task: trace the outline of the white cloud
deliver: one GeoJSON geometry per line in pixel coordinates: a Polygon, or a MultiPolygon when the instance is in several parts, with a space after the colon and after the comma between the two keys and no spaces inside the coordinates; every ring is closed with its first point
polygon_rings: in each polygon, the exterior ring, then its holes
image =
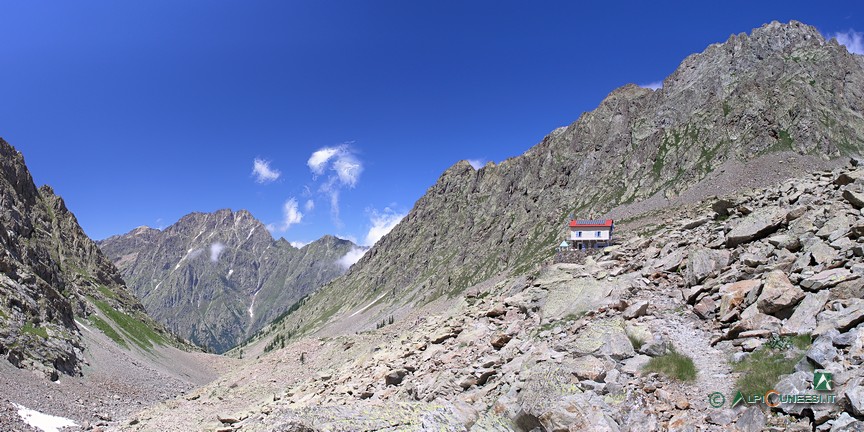
{"type": "Polygon", "coordinates": [[[329,161],[341,151],[343,146],[337,147],[325,147],[318,150],[313,153],[308,160],[307,164],[312,172],[317,175],[322,175],[324,172],[328,161],[329,161]]]}
{"type": "Polygon", "coordinates": [[[478,170],[483,167],[486,163],[487,161],[484,159],[467,159],[468,163],[476,170],[478,170]]]}
{"type": "Polygon", "coordinates": [[[307,200],[304,206],[305,211],[308,212],[314,210],[315,206],[315,204],[313,200],[309,199],[310,200],[307,200]]]}
{"type": "Polygon", "coordinates": [[[288,243],[292,246],[296,248],[299,249],[309,244],[309,242],[296,241],[292,241],[288,243]]]}
{"type": "Polygon", "coordinates": [[[337,264],[346,270],[362,258],[362,256],[370,249],[365,247],[351,247],[353,248],[337,261],[337,264]]]}
{"type": "Polygon", "coordinates": [[[645,84],[638,85],[641,87],[653,90],[657,90],[663,87],[663,82],[661,81],[654,81],[656,82],[652,82],[645,84]]]}
{"type": "Polygon", "coordinates": [[[397,213],[388,207],[382,213],[374,210],[370,211],[370,220],[371,226],[364,240],[364,245],[371,247],[385,235],[391,231],[405,216],[404,214],[397,213]]]}
{"type": "MultiPolygon", "coordinates": [[[[354,188],[358,183],[364,167],[362,162],[354,155],[354,149],[347,143],[333,147],[324,147],[312,153],[312,154],[306,163],[313,175],[313,180],[317,180],[318,176],[327,175],[326,179],[319,185],[318,192],[329,197],[332,221],[337,227],[342,226],[339,216],[339,205],[340,191],[345,188],[354,188]]],[[[310,200],[305,204],[312,207],[307,208],[307,212],[314,208],[314,202],[310,200]]]]}
{"type": "Polygon", "coordinates": [[[262,184],[271,182],[277,180],[281,175],[281,171],[270,168],[270,161],[256,158],[253,163],[253,170],[252,174],[256,177],[256,182],[262,184]]]}
{"type": "Polygon", "coordinates": [[[219,242],[215,242],[210,247],[210,258],[211,262],[218,262],[219,257],[226,247],[225,245],[219,242]]]}
{"type": "Polygon", "coordinates": [[[303,215],[298,208],[298,201],[294,198],[290,198],[283,204],[283,219],[281,223],[277,225],[275,224],[268,224],[267,229],[272,232],[277,232],[275,231],[284,232],[291,226],[299,223],[302,221],[303,215]]]}
{"type": "Polygon", "coordinates": [[[840,44],[846,47],[849,52],[855,54],[864,55],[864,33],[855,31],[851,29],[846,32],[839,32],[835,33],[831,36],[837,39],[840,44]]]}

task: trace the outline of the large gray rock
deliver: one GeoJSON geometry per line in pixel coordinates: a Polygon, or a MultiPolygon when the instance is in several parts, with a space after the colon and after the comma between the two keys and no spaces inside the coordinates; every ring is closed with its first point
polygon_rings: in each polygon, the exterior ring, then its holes
{"type": "Polygon", "coordinates": [[[763,430],[766,422],[766,418],[760,406],[751,406],[744,410],[743,414],[740,416],[735,425],[738,430],[742,432],[759,432],[763,430]]]}
{"type": "Polygon", "coordinates": [[[807,277],[800,282],[800,286],[810,291],[816,291],[832,287],[847,281],[859,278],[859,276],[846,269],[840,268],[823,271],[814,275],[807,277]]]}
{"type": "Polygon", "coordinates": [[[813,332],[814,335],[822,335],[835,329],[841,332],[845,332],[858,325],[864,322],[864,299],[847,299],[845,307],[842,307],[836,310],[828,310],[819,315],[816,328],[813,332]]]}
{"type": "Polygon", "coordinates": [[[689,285],[696,285],[703,281],[704,279],[717,273],[723,268],[729,264],[730,258],[730,253],[725,250],[716,250],[701,248],[691,251],[688,255],[688,262],[685,277],[689,285]]]}
{"type": "Polygon", "coordinates": [[[805,298],[800,302],[793,313],[783,325],[781,329],[781,333],[786,334],[794,334],[792,335],[811,333],[816,327],[816,317],[825,305],[829,298],[830,294],[827,290],[822,292],[807,294],[805,298]]]}
{"type": "Polygon", "coordinates": [[[785,221],[786,212],[778,207],[768,207],[759,209],[738,222],[726,236],[726,245],[729,247],[734,247],[741,244],[768,236],[777,230],[785,221]]]}
{"type": "Polygon", "coordinates": [[[757,300],[757,306],[760,311],[767,314],[774,314],[795,305],[805,297],[804,291],[797,286],[792,284],[784,272],[779,270],[775,270],[764,275],[762,291],[757,300]]]}

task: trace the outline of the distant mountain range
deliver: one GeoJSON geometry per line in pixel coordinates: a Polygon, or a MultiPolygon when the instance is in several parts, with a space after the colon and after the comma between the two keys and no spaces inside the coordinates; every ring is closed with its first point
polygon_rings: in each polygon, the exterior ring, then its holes
{"type": "Polygon", "coordinates": [[[151,316],[168,326],[174,333],[215,352],[223,352],[241,342],[315,289],[343,273],[346,269],[336,262],[357,245],[349,241],[326,236],[298,249],[283,239],[274,240],[265,226],[245,210],[233,211],[227,209],[209,213],[191,213],[164,230],[142,227],[123,235],[114,236],[99,242],[99,246],[112,260],[151,316]]]}

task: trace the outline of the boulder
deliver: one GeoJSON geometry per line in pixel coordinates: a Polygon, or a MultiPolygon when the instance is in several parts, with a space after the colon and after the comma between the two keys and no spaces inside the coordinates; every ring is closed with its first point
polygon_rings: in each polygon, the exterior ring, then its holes
{"type": "Polygon", "coordinates": [[[831,246],[821,241],[817,240],[808,245],[806,249],[810,254],[816,263],[825,265],[830,264],[838,258],[838,252],[831,246]]]}
{"type": "Polygon", "coordinates": [[[816,328],[816,316],[822,309],[828,300],[830,295],[829,291],[823,291],[813,294],[807,294],[803,300],[797,306],[791,317],[789,317],[781,329],[781,334],[794,335],[810,333],[816,328]]]}
{"type": "Polygon", "coordinates": [[[854,208],[859,209],[864,208],[864,194],[854,191],[847,189],[842,192],[843,198],[847,200],[854,208]]]}
{"type": "Polygon", "coordinates": [[[788,234],[780,234],[767,238],[768,242],[773,246],[779,249],[785,249],[791,252],[797,252],[801,247],[800,239],[796,236],[788,234]]]}
{"type": "Polygon", "coordinates": [[[745,280],[732,283],[721,286],[719,291],[721,296],[720,303],[720,308],[719,315],[724,316],[730,312],[740,307],[744,301],[745,297],[753,290],[758,290],[762,283],[760,280],[753,279],[749,280],[745,280]]]}
{"type": "Polygon", "coordinates": [[[850,411],[854,415],[859,417],[864,416],[864,384],[860,378],[848,384],[843,392],[843,396],[850,411]]]}
{"type": "Polygon", "coordinates": [[[786,213],[778,207],[768,207],[757,210],[737,223],[730,232],[726,235],[726,243],[727,247],[734,247],[744,243],[763,238],[775,232],[785,220],[786,213]]]}
{"type": "Polygon", "coordinates": [[[801,280],[800,286],[809,291],[818,291],[823,289],[832,287],[840,283],[859,278],[859,275],[855,274],[848,270],[843,268],[837,268],[835,269],[826,270],[801,280]]]}
{"type": "Polygon", "coordinates": [[[605,376],[606,366],[603,361],[593,356],[588,356],[584,356],[576,359],[573,365],[572,373],[580,380],[584,380],[599,381],[605,376]]]}
{"type": "Polygon", "coordinates": [[[693,310],[696,315],[703,319],[708,319],[714,316],[717,306],[716,302],[711,297],[706,295],[693,307],[693,310]]]}
{"type": "Polygon", "coordinates": [[[401,384],[404,378],[407,374],[406,370],[401,369],[392,371],[385,376],[385,384],[388,386],[395,386],[401,384]]]}
{"type": "Polygon", "coordinates": [[[643,316],[647,311],[649,305],[649,301],[640,301],[629,306],[623,313],[625,319],[634,319],[643,316]]]}
{"type": "Polygon", "coordinates": [[[766,421],[765,415],[760,406],[751,406],[744,410],[744,412],[735,423],[737,429],[742,432],[759,432],[764,429],[766,421]]]}
{"type": "Polygon", "coordinates": [[[821,335],[814,341],[806,353],[806,358],[820,368],[825,368],[838,359],[838,351],[833,345],[831,338],[825,335],[821,335]]]}
{"type": "Polygon", "coordinates": [[[834,310],[826,311],[819,315],[816,328],[813,332],[814,336],[824,334],[835,329],[841,332],[845,332],[856,326],[864,321],[864,299],[848,299],[845,307],[838,310],[834,310]]]}
{"type": "Polygon", "coordinates": [[[730,253],[725,250],[716,250],[702,248],[691,251],[688,255],[688,262],[685,274],[685,279],[690,286],[697,285],[708,277],[714,275],[729,264],[730,258],[730,253]]]}
{"type": "Polygon", "coordinates": [[[804,291],[797,286],[792,284],[784,272],[779,270],[775,270],[763,276],[763,285],[761,293],[757,300],[757,307],[760,312],[768,314],[774,314],[784,310],[795,305],[805,297],[804,291]]]}

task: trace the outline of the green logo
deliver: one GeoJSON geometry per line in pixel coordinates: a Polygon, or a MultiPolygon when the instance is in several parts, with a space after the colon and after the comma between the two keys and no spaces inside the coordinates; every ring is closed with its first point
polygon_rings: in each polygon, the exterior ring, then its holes
{"type": "Polygon", "coordinates": [[[814,376],[813,380],[814,390],[819,391],[833,391],[833,377],[831,373],[816,371],[818,372],[814,372],[814,376]]]}
{"type": "Polygon", "coordinates": [[[741,391],[739,390],[736,394],[734,398],[731,406],[734,407],[736,406],[743,401],[744,401],[744,397],[741,391]]]}
{"type": "Polygon", "coordinates": [[[721,408],[725,402],[725,397],[722,393],[718,392],[714,392],[709,395],[708,400],[710,405],[715,408],[721,408]]]}

